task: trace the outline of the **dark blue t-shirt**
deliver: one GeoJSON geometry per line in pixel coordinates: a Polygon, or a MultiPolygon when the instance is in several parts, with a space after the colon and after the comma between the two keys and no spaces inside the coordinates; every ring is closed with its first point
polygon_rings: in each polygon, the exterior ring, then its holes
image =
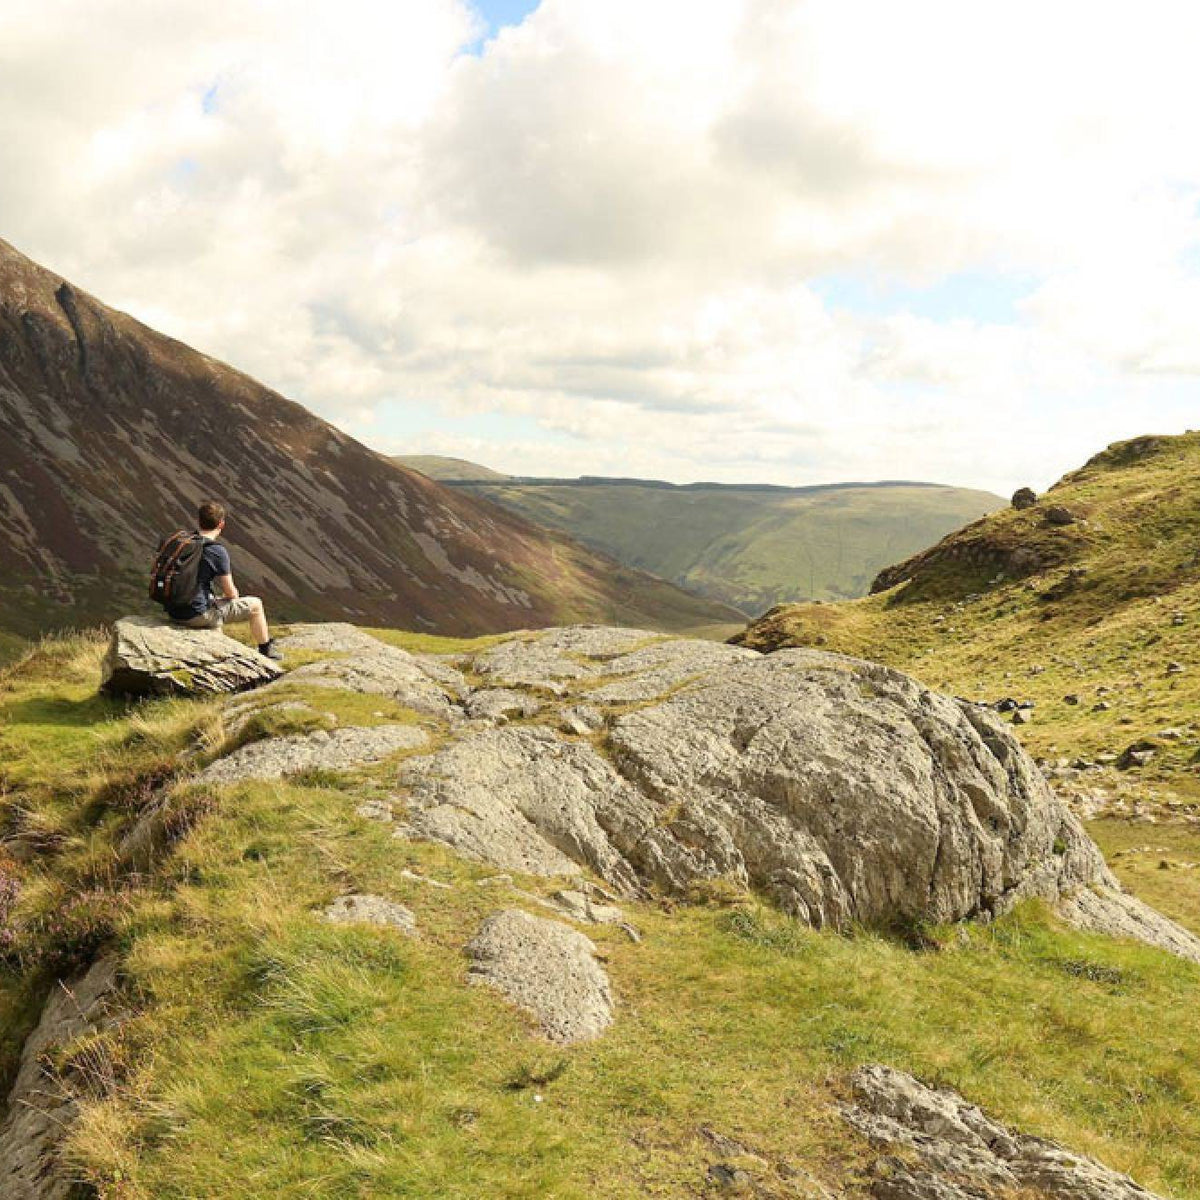
{"type": "Polygon", "coordinates": [[[198,574],[198,583],[197,592],[188,606],[171,608],[168,613],[173,619],[184,620],[204,614],[212,604],[213,599],[212,582],[214,578],[231,573],[231,566],[228,552],[225,546],[215,541],[208,541],[204,548],[198,574]]]}

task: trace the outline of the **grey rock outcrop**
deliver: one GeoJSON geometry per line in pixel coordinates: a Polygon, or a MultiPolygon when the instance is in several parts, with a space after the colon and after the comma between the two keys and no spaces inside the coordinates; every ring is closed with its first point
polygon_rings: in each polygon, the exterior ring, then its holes
{"type": "MultiPolygon", "coordinates": [[[[791,649],[764,656],[748,649],[629,630],[577,627],[522,635],[460,660],[465,675],[445,663],[380,644],[294,670],[288,678],[398,697],[444,716],[449,737],[434,745],[414,726],[336,729],[254,743],[211,765],[199,776],[204,783],[269,778],[312,768],[344,770],[406,750],[429,750],[405,758],[399,769],[395,837],[433,840],[506,870],[575,880],[589,871],[627,899],[657,893],[684,895],[698,882],[719,877],[759,892],[814,927],[888,929],[1001,915],[1026,898],[1044,899],[1078,928],[1136,938],[1200,962],[1200,940],[1122,892],[1097,849],[1005,725],[981,707],[930,691],[908,676],[881,666],[812,650],[791,649]],[[488,725],[519,712],[530,724],[488,725]]],[[[357,637],[316,627],[306,633],[314,646],[359,646],[357,637]]]]}
{"type": "Polygon", "coordinates": [[[453,668],[381,643],[355,651],[344,656],[307,664],[290,672],[288,677],[291,682],[389,697],[398,703],[418,711],[444,717],[451,715],[455,701],[447,691],[447,686],[455,689],[456,696],[466,691],[465,682],[453,668]]]}
{"type": "Polygon", "coordinates": [[[1069,1152],[1053,1142],[1015,1132],[991,1120],[953,1090],[929,1088],[911,1076],[878,1064],[858,1068],[851,1080],[854,1103],[842,1109],[845,1119],[878,1149],[900,1152],[874,1162],[871,1194],[881,1200],[981,1200],[1011,1194],[1043,1196],[1053,1200],[1158,1200],[1153,1194],[1091,1158],[1069,1152]]]}
{"type": "Polygon", "coordinates": [[[545,876],[575,875],[589,868],[629,895],[641,891],[638,873],[622,855],[610,834],[624,822],[639,830],[653,824],[656,808],[614,772],[613,768],[587,744],[566,741],[545,726],[489,730],[462,737],[434,755],[413,760],[402,769],[399,782],[410,790],[408,822],[416,836],[446,843],[467,856],[510,870],[545,876]]]}
{"type": "Polygon", "coordinates": [[[76,1115],[77,1099],[68,1080],[57,1079],[45,1071],[44,1058],[52,1049],[106,1023],[116,988],[116,959],[105,957],[75,979],[57,985],[44,1006],[39,1023],[24,1045],[17,1076],[7,1100],[7,1115],[0,1129],[0,1195],[7,1200],[67,1200],[74,1188],[69,1174],[61,1169],[56,1158],[57,1147],[76,1115]]]}
{"type": "Polygon", "coordinates": [[[101,689],[108,694],[140,696],[189,695],[237,692],[275,680],[281,673],[278,664],[217,630],[192,630],[158,618],[126,617],[117,621],[103,666],[101,689]]]}
{"type": "Polygon", "coordinates": [[[1138,937],[1191,958],[1200,957],[1200,940],[1122,894],[1098,851],[1005,726],[976,706],[938,694],[887,668],[812,650],[787,650],[765,657],[744,650],[697,674],[692,668],[706,660],[686,642],[674,652],[652,646],[597,667],[608,675],[637,657],[643,665],[629,677],[670,696],[614,720],[602,748],[566,738],[548,726],[464,732],[436,753],[406,761],[399,782],[408,791],[409,831],[505,869],[556,877],[590,869],[626,897],[657,890],[683,895],[695,881],[722,876],[770,895],[781,907],[817,927],[891,926],[999,915],[1026,897],[1062,903],[1063,917],[1082,927],[1138,937]],[[680,684],[680,663],[689,663],[689,674],[680,684]]]}
{"type": "Polygon", "coordinates": [[[345,654],[376,649],[384,643],[349,623],[337,622],[293,625],[278,636],[289,651],[299,650],[333,654],[345,654]]]}
{"type": "Polygon", "coordinates": [[[531,717],[537,714],[543,706],[541,701],[531,694],[508,688],[487,688],[472,692],[465,704],[466,713],[470,719],[500,723],[516,718],[531,717]]]}
{"type": "Polygon", "coordinates": [[[469,979],[495,988],[514,1004],[532,1014],[548,1039],[565,1045],[598,1038],[613,1020],[613,998],[607,975],[596,959],[596,948],[588,937],[556,921],[536,917],[512,908],[487,919],[466,949],[472,961],[469,979]]]}
{"type": "Polygon", "coordinates": [[[422,729],[411,725],[380,725],[367,727],[350,727],[270,739],[250,743],[209,765],[196,778],[196,783],[229,784],[249,780],[271,780],[309,770],[346,771],[382,760],[400,751],[418,749],[426,744],[429,735],[422,729]]]}
{"type": "Polygon", "coordinates": [[[367,924],[394,928],[409,936],[415,936],[417,932],[416,916],[405,906],[376,895],[365,893],[355,893],[338,896],[323,912],[324,918],[333,924],[367,924]]]}

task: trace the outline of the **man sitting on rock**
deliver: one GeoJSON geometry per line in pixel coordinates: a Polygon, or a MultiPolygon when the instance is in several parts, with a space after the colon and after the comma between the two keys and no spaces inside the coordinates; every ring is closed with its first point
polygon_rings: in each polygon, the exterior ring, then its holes
{"type": "Polygon", "coordinates": [[[230,558],[227,548],[217,540],[226,526],[226,511],[222,505],[214,501],[206,501],[198,507],[198,533],[206,540],[199,568],[196,592],[189,605],[167,609],[171,619],[190,628],[205,629],[220,629],[225,622],[248,621],[259,652],[270,660],[281,661],[283,656],[275,647],[270,636],[263,603],[258,597],[241,596],[233,581],[230,558]]]}

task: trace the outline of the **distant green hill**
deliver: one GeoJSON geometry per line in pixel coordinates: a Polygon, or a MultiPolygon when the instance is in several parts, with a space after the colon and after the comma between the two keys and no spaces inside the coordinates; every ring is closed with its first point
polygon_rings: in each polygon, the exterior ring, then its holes
{"type": "Polygon", "coordinates": [[[431,478],[442,482],[467,480],[478,481],[482,480],[493,481],[508,480],[508,476],[470,461],[453,457],[433,455],[408,455],[394,457],[393,461],[400,465],[420,472],[431,478]]]}
{"type": "Polygon", "coordinates": [[[487,469],[453,460],[455,471],[468,467],[480,474],[445,475],[442,460],[433,460],[427,469],[411,458],[398,461],[492,500],[537,523],[558,529],[622,561],[751,614],[779,603],[804,599],[835,600],[863,596],[881,567],[915,553],[951,531],[1004,505],[999,497],[987,492],[905,482],[830,485],[806,488],[705,484],[678,486],[657,481],[584,477],[576,480],[513,478],[490,481],[487,469]]]}

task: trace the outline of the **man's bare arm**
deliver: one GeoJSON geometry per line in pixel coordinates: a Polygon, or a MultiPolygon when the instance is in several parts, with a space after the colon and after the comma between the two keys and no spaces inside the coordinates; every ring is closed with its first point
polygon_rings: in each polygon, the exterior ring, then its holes
{"type": "Polygon", "coordinates": [[[233,581],[232,574],[223,575],[215,577],[214,582],[217,587],[220,591],[221,598],[230,600],[239,598],[239,592],[233,581]]]}

